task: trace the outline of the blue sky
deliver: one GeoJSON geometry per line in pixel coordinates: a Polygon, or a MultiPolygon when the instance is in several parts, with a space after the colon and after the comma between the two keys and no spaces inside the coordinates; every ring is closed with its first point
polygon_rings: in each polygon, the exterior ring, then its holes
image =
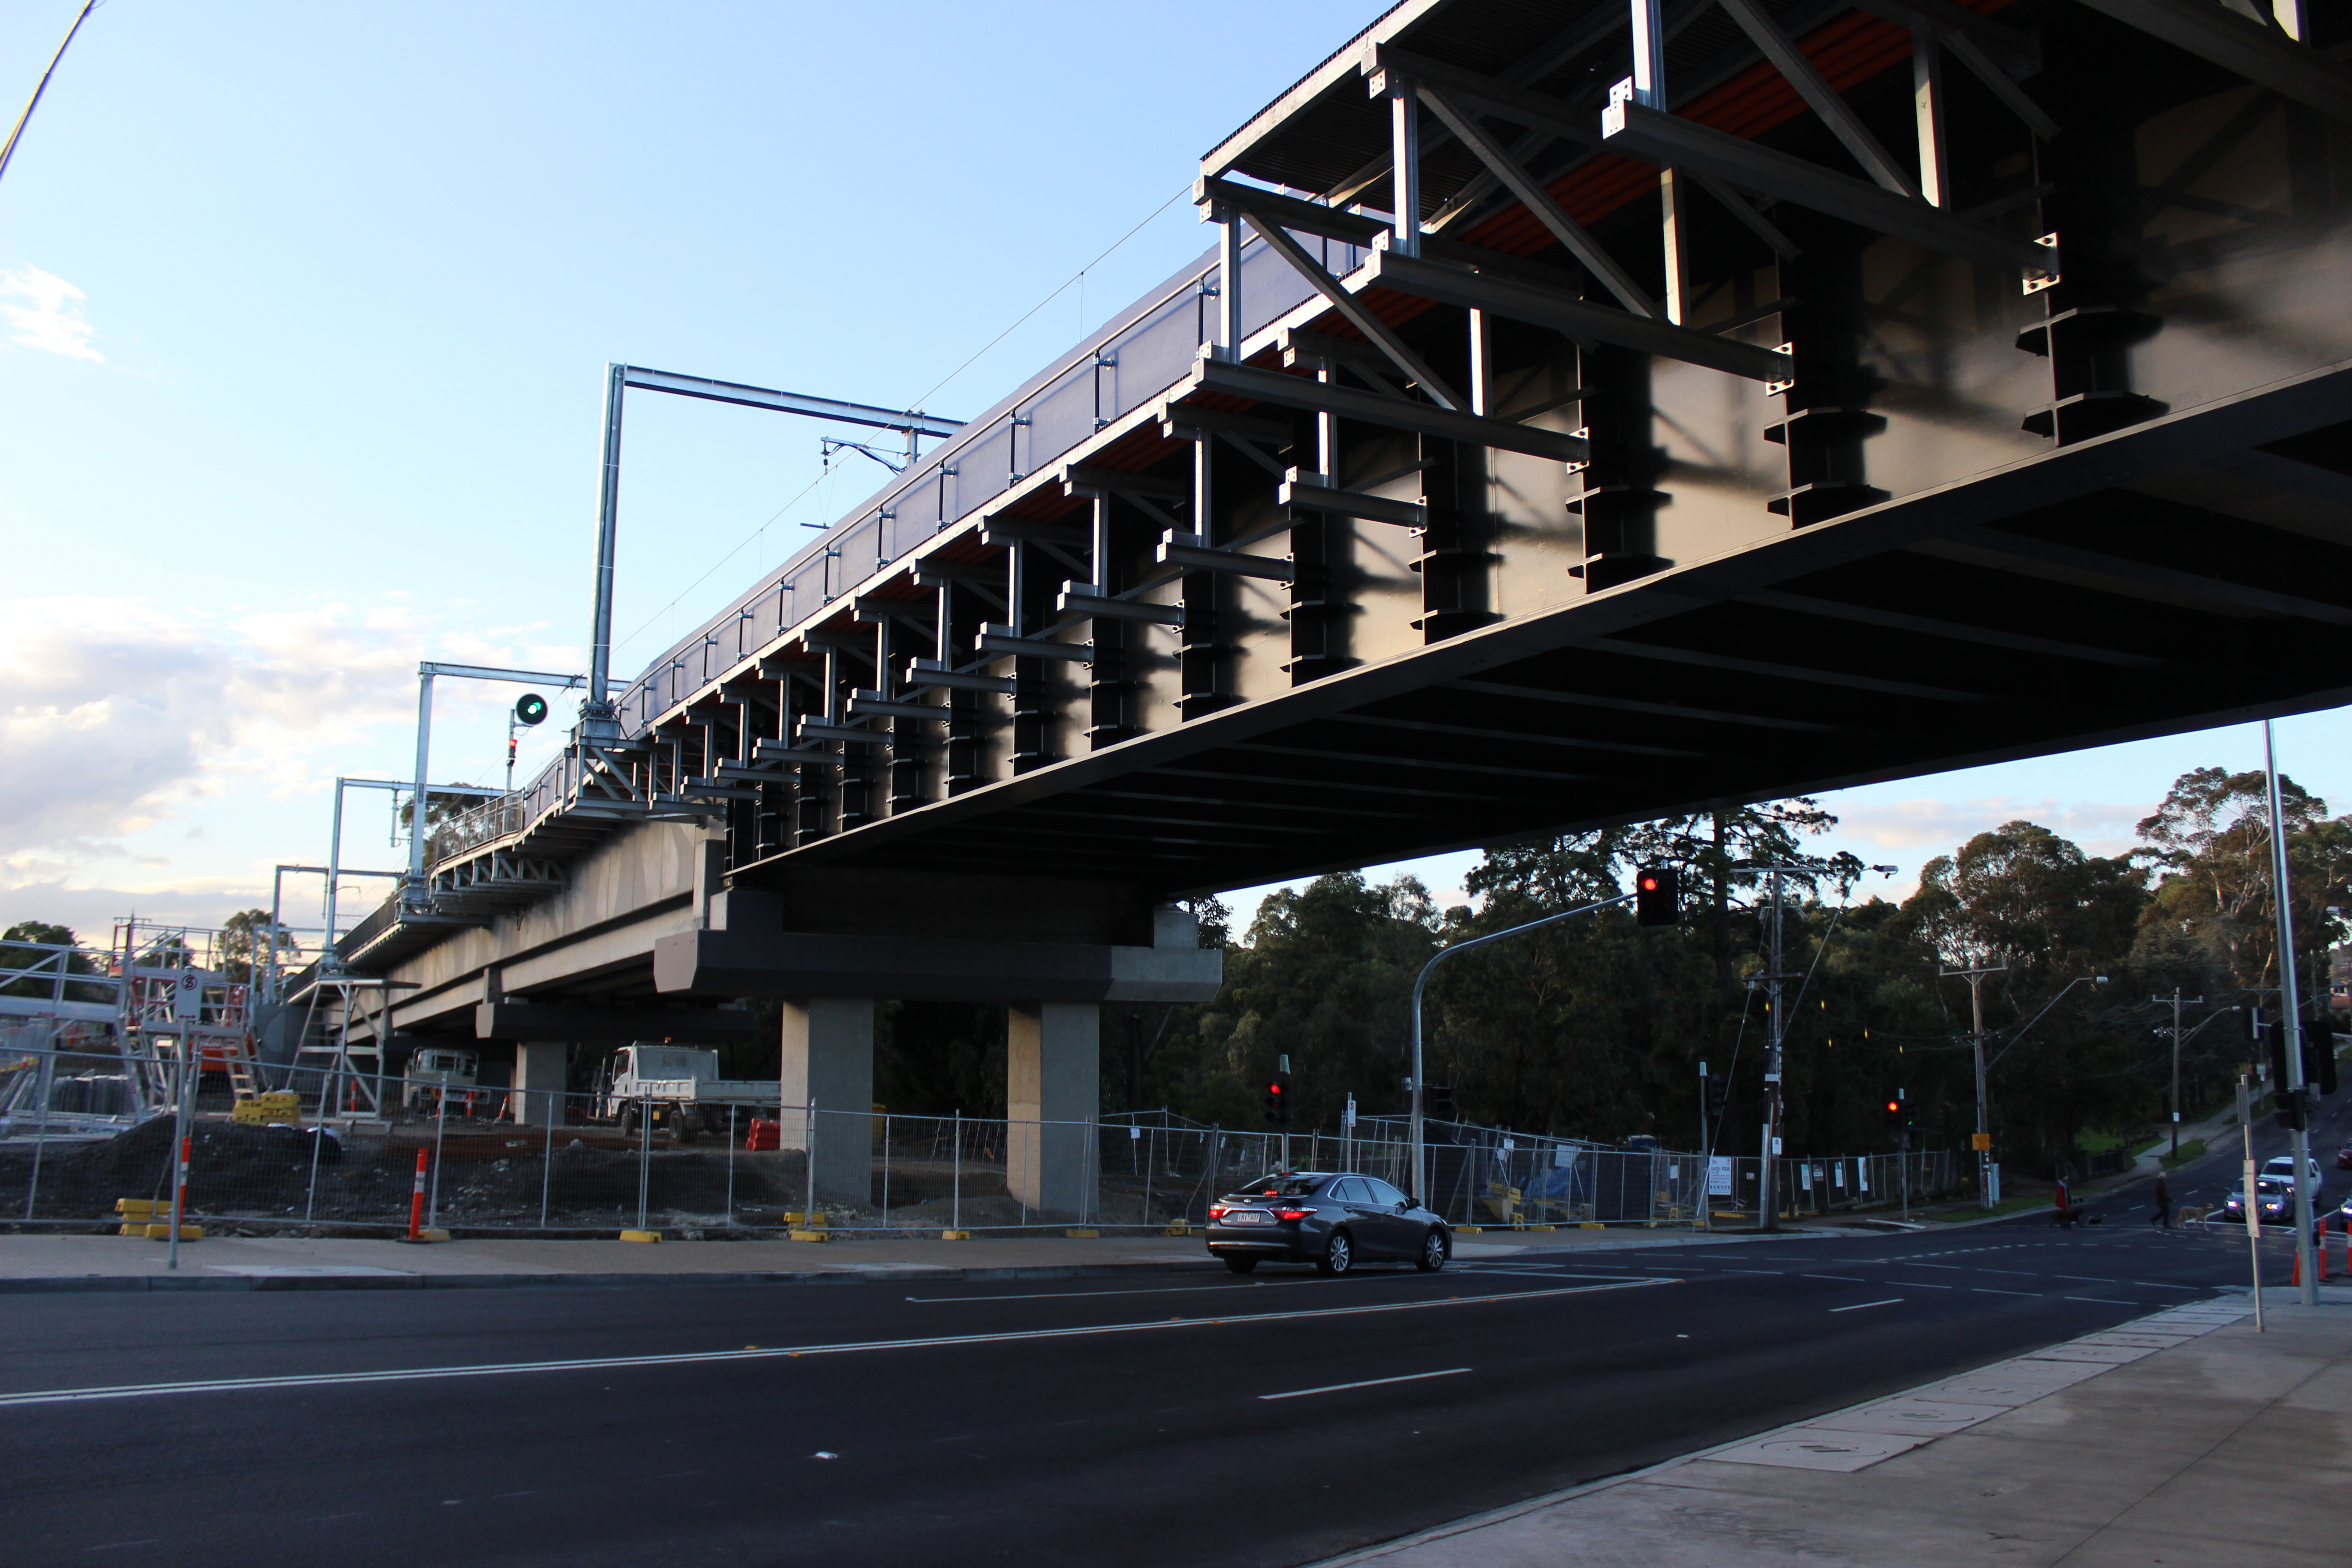
{"type": "MultiPolygon", "coordinates": [[[[574,669],[583,666],[604,365],[615,360],[957,416],[984,407],[1073,339],[1206,247],[1184,193],[1199,155],[1378,13],[1378,4],[1202,0],[1181,10],[1095,5],[282,5],[110,0],[82,31],[0,186],[0,922],[40,917],[98,931],[122,912],[204,922],[267,898],[271,865],[324,858],[331,778],[406,769],[419,658],[574,669]]],[[[879,468],[818,464],[818,425],[645,395],[630,405],[615,632],[624,676],[876,487],[879,468]]],[[[2256,731],[2242,730],[1847,793],[1841,842],[1906,869],[1981,827],[2024,814],[2108,849],[2189,765],[2252,765],[2256,731]]],[[[436,729],[436,776],[496,782],[511,689],[445,684],[436,729]]],[[[0,98],[13,117],[73,16],[73,0],[22,0],[0,10],[0,98]]],[[[2352,805],[2352,732],[2333,714],[2285,726],[2287,770],[2352,805]]],[[[396,862],[380,796],[357,802],[343,851],[358,866],[396,862]]],[[[1438,890],[1459,887],[1463,857],[1423,868],[1438,890]]],[[[527,773],[556,741],[552,722],[522,754],[527,773]]]]}

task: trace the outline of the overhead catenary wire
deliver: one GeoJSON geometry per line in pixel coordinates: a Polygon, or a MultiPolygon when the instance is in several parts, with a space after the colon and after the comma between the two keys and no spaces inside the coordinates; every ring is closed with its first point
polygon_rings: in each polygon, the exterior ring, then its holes
{"type": "MultiPolygon", "coordinates": [[[[928,404],[930,399],[1075,285],[1082,289],[1087,275],[1192,191],[1189,183],[1174,193],[1061,284],[1053,289],[935,384],[912,401],[915,407],[928,404]]],[[[831,473],[829,463],[820,475],[797,492],[748,536],[718,560],[635,629],[613,644],[616,652],[650,630],[711,576],[760,539],[770,527],[824,482],[831,473]]],[[[822,522],[803,526],[825,527],[822,522]]]]}
{"type": "Polygon", "coordinates": [[[1074,285],[1082,287],[1087,275],[1178,201],[1191,195],[1192,187],[1189,183],[1170,196],[1071,277],[1042,298],[1030,309],[914,401],[919,407],[939,393],[1074,285]]]}
{"type": "Polygon", "coordinates": [[[104,0],[87,0],[43,74],[26,107],[4,144],[0,144],[0,178],[4,176],[24,132],[64,56],[86,20],[104,0]]]}

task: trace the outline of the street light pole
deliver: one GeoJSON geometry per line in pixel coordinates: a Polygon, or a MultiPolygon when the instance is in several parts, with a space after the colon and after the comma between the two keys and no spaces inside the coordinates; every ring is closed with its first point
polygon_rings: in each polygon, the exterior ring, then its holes
{"type": "Polygon", "coordinates": [[[1425,1203],[1428,1198],[1428,1173],[1425,1162],[1423,1005],[1424,989],[1433,971],[1443,962],[1465,951],[1555,924],[1579,915],[1633,900],[1635,894],[1625,894],[1570,909],[1548,917],[1454,944],[1433,954],[1421,969],[1412,987],[1411,1003],[1409,1128],[1414,1196],[1425,1203]]]}

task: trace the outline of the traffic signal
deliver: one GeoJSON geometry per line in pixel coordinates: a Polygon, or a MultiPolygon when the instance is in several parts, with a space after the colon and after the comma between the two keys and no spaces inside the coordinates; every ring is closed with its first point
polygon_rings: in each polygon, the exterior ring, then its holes
{"type": "Polygon", "coordinates": [[[1885,1125],[1889,1131],[1900,1131],[1906,1125],[1905,1105],[1902,1091],[1898,1089],[1889,1094],[1883,1101],[1883,1109],[1885,1125]]]}
{"type": "Polygon", "coordinates": [[[1678,924],[1680,920],[1678,868],[1667,865],[1641,868],[1636,876],[1635,908],[1637,924],[1641,926],[1666,926],[1678,924]]]}
{"type": "Polygon", "coordinates": [[[1711,1123],[1719,1121],[1724,1116],[1727,1105],[1728,1087],[1727,1075],[1709,1074],[1704,1082],[1704,1100],[1706,1116],[1711,1123]]]}
{"type": "Polygon", "coordinates": [[[2304,1031],[2305,1086],[2315,1088],[2320,1097],[2332,1096],[2339,1088],[2336,1055],[2337,1037],[2342,1027],[2331,1016],[2318,1015],[2306,1021],[2304,1031]]]}
{"type": "Polygon", "coordinates": [[[537,693],[526,693],[515,703],[514,715],[517,721],[527,726],[534,726],[541,723],[548,717],[549,706],[545,699],[537,693]]]}
{"type": "Polygon", "coordinates": [[[1269,1075],[1264,1083],[1263,1099],[1265,1123],[1270,1129],[1284,1129],[1289,1125],[1292,1086],[1289,1073],[1277,1072],[1269,1075]]]}

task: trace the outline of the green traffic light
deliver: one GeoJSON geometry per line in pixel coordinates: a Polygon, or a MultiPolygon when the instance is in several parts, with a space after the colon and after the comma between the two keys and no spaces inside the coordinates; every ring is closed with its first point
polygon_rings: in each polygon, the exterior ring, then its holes
{"type": "Polygon", "coordinates": [[[549,705],[543,697],[535,693],[527,693],[516,702],[514,711],[517,721],[525,725],[537,725],[548,718],[549,705]]]}

